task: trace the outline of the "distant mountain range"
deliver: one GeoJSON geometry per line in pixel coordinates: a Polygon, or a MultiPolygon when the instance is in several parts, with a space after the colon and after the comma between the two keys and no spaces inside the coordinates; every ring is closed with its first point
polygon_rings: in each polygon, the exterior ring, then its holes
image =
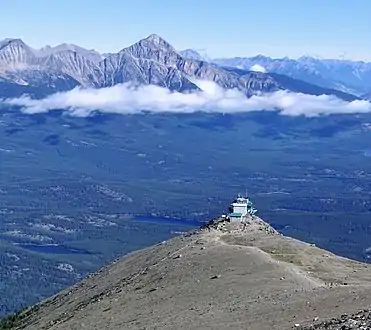
{"type": "Polygon", "coordinates": [[[6,39],[0,42],[0,97],[18,96],[27,93],[37,96],[43,96],[52,92],[69,90],[77,86],[100,88],[127,82],[138,84],[151,84],[165,87],[180,92],[198,90],[197,79],[213,81],[224,88],[230,89],[235,88],[250,96],[260,92],[271,92],[279,90],[286,90],[315,95],[326,94],[349,100],[357,99],[353,94],[361,95],[370,90],[366,82],[371,80],[371,64],[356,62],[352,63],[359,66],[358,70],[359,76],[358,80],[352,76],[347,86],[344,82],[348,62],[335,61],[323,62],[308,58],[297,61],[288,59],[274,60],[263,56],[247,59],[236,58],[207,61],[195,51],[189,50],[179,52],[166,41],[154,34],[116,53],[101,54],[93,50],[88,50],[72,44],[64,44],[54,47],[48,46],[38,50],[32,48],[19,39],[6,39]],[[267,72],[258,72],[249,70],[256,63],[266,68],[267,72]],[[330,73],[337,71],[333,80],[329,78],[330,73]],[[361,81],[366,83],[361,89],[361,81]],[[340,69],[334,69],[337,64],[340,69]],[[327,73],[322,75],[322,71],[327,73]]]}
{"type": "Polygon", "coordinates": [[[248,70],[255,65],[260,65],[268,72],[277,73],[289,76],[296,79],[303,80],[310,83],[327,88],[335,89],[360,96],[371,91],[371,63],[369,62],[330,59],[321,59],[305,56],[295,60],[288,58],[275,59],[261,55],[248,58],[235,57],[237,58],[224,58],[211,60],[220,66],[235,67],[248,70]]]}

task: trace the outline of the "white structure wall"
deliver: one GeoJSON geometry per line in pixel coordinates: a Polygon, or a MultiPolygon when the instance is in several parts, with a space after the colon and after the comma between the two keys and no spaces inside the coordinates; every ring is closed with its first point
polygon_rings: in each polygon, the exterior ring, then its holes
{"type": "Polygon", "coordinates": [[[241,213],[243,217],[244,216],[247,214],[247,205],[245,204],[234,203],[232,204],[233,208],[233,213],[241,213]]]}

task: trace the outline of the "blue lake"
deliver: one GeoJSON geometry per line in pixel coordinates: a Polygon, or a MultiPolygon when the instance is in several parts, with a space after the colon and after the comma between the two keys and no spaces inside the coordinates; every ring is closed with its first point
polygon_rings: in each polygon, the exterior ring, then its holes
{"type": "Polygon", "coordinates": [[[178,219],[162,217],[153,217],[139,216],[129,220],[135,222],[137,222],[135,221],[142,222],[159,223],[172,224],[182,226],[191,227],[195,228],[199,227],[204,223],[199,221],[194,220],[190,220],[178,219]]]}
{"type": "MultiPolygon", "coordinates": [[[[90,252],[86,250],[69,247],[65,245],[55,244],[44,244],[22,243],[14,243],[18,246],[24,249],[35,252],[51,254],[90,254],[90,252]]],[[[199,221],[168,218],[164,217],[139,216],[128,220],[128,221],[133,222],[142,222],[163,224],[174,225],[174,229],[176,228],[182,230],[189,230],[200,227],[203,223],[199,221]]]]}
{"type": "Polygon", "coordinates": [[[71,248],[67,246],[55,244],[51,245],[51,244],[44,245],[38,244],[17,244],[17,246],[21,247],[30,251],[38,252],[42,253],[59,254],[89,254],[89,252],[85,250],[71,248]]]}

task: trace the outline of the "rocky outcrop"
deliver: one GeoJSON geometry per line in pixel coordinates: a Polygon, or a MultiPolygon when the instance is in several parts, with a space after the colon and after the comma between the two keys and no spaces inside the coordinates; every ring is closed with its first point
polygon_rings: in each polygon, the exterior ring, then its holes
{"type": "Polygon", "coordinates": [[[366,330],[371,329],[371,309],[366,309],[364,310],[360,310],[356,313],[350,314],[343,314],[338,317],[334,317],[324,321],[319,321],[317,317],[312,324],[305,326],[301,326],[297,323],[295,327],[299,330],[366,330]]]}

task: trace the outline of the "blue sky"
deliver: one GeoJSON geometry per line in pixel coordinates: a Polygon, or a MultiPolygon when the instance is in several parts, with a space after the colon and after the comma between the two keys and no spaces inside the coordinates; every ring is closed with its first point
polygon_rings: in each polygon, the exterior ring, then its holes
{"type": "Polygon", "coordinates": [[[31,46],[39,48],[47,44],[54,45],[64,42],[73,43],[103,52],[117,51],[152,33],[158,33],[178,49],[191,48],[204,50],[213,57],[250,56],[259,53],[275,57],[297,57],[305,54],[336,58],[340,56],[353,59],[371,60],[371,0],[266,0],[262,1],[238,0],[223,1],[219,0],[189,0],[185,1],[171,0],[50,0],[10,0],[1,2],[0,39],[8,37],[20,37],[31,46]]]}

